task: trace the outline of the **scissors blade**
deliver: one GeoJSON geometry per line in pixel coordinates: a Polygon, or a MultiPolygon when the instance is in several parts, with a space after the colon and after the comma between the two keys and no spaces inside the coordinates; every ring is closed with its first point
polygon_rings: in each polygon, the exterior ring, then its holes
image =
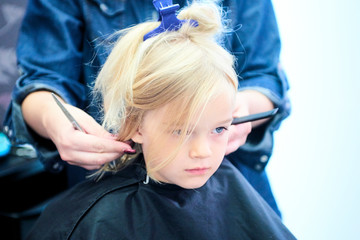
{"type": "Polygon", "coordinates": [[[80,131],[83,132],[84,132],[84,131],[74,118],[67,110],[57,97],[54,93],[51,93],[55,101],[60,108],[71,123],[75,129],[80,131]]]}

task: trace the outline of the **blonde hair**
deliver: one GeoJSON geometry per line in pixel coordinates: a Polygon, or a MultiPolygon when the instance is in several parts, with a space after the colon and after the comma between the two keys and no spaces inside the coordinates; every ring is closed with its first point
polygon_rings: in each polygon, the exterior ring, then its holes
{"type": "MultiPolygon", "coordinates": [[[[143,41],[143,36],[158,26],[160,22],[144,22],[121,32],[122,36],[116,43],[96,80],[94,89],[95,93],[100,93],[103,101],[104,113],[103,125],[110,131],[118,134],[118,140],[123,141],[129,140],[135,133],[142,122],[145,112],[159,108],[170,102],[177,102],[176,110],[171,113],[175,121],[185,120],[185,129],[189,129],[189,120],[204,109],[209,100],[222,89],[227,86],[236,93],[238,81],[233,67],[234,63],[234,57],[216,42],[217,37],[222,31],[222,25],[220,9],[215,4],[195,2],[178,14],[178,19],[192,19],[198,21],[198,26],[194,27],[187,23],[182,26],[178,31],[167,31],[143,41]]],[[[128,163],[133,157],[125,154],[121,159],[117,160],[115,165],[107,164],[99,171],[116,171],[128,163]]],[[[159,168],[167,164],[163,163],[159,168]]]]}

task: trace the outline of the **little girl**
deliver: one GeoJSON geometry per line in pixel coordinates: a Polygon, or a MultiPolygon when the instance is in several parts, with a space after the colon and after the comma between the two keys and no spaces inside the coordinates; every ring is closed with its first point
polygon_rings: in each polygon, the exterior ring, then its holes
{"type": "Polygon", "coordinates": [[[104,127],[117,135],[119,141],[133,141],[137,154],[126,154],[120,159],[106,165],[91,179],[76,186],[51,203],[43,212],[27,239],[131,239],[212,239],[216,240],[233,239],[295,239],[280,219],[239,173],[224,157],[229,136],[228,128],[231,126],[238,81],[233,66],[234,58],[217,43],[216,35],[222,30],[220,13],[216,5],[195,3],[180,12],[177,19],[175,15],[177,5],[159,6],[161,25],[157,22],[145,22],[123,32],[98,76],[95,85],[95,93],[99,93],[102,98],[104,113],[104,127]]]}

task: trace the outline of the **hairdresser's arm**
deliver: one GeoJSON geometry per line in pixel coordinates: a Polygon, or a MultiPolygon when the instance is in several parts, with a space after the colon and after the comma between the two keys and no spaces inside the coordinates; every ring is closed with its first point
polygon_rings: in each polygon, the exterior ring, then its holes
{"type": "Polygon", "coordinates": [[[113,160],[122,155],[125,149],[132,149],[128,144],[116,141],[115,137],[106,131],[91,117],[80,109],[67,104],[65,106],[79,123],[86,133],[75,130],[64,114],[57,105],[52,97],[50,92],[44,91],[37,91],[27,96],[23,102],[22,109],[24,118],[27,124],[42,137],[51,139],[55,144],[62,159],[66,161],[70,164],[80,166],[89,170],[98,169],[105,163],[113,160]]]}
{"type": "Polygon", "coordinates": [[[12,101],[4,123],[8,135],[14,144],[30,144],[35,148],[39,159],[47,170],[57,173],[63,169],[64,163],[58,156],[58,151],[64,161],[89,169],[98,168],[102,163],[110,161],[122,154],[124,148],[130,148],[127,144],[117,142],[112,138],[88,115],[79,109],[88,105],[88,92],[84,83],[83,74],[84,58],[83,51],[84,35],[83,17],[79,1],[69,0],[58,1],[30,0],[28,6],[19,36],[17,51],[18,64],[21,75],[15,86],[12,101]],[[87,132],[87,135],[74,130],[49,93],[53,92],[68,103],[67,107],[77,120],[87,132]]]}
{"type": "MultiPolygon", "coordinates": [[[[249,135],[245,128],[242,135],[240,130],[238,130],[238,138],[245,138],[241,136],[248,136],[246,142],[235,151],[227,156],[232,162],[244,164],[252,168],[257,171],[262,171],[265,167],[272,153],[273,143],[273,132],[277,130],[282,122],[290,113],[290,104],[287,96],[288,86],[288,82],[280,63],[280,55],[281,43],[277,24],[271,0],[253,0],[251,1],[241,0],[235,1],[227,1],[230,6],[231,10],[229,14],[234,30],[233,34],[229,34],[226,43],[230,51],[232,51],[236,57],[237,63],[237,71],[239,75],[239,88],[240,94],[244,94],[243,115],[259,112],[265,110],[270,110],[269,107],[276,107],[280,109],[274,117],[265,121],[254,123],[249,135]]],[[[245,123],[238,127],[246,128],[245,123]]]]}
{"type": "Polygon", "coordinates": [[[267,109],[268,105],[262,106],[263,94],[272,102],[275,107],[280,107],[279,112],[287,111],[287,105],[288,101],[287,97],[288,83],[285,75],[280,63],[280,58],[281,42],[276,19],[271,0],[251,0],[253,1],[240,0],[236,1],[227,1],[230,8],[229,16],[231,20],[232,28],[235,30],[230,34],[226,35],[226,40],[225,44],[229,50],[233,53],[236,58],[236,69],[239,76],[239,91],[243,92],[248,90],[255,91],[262,94],[259,99],[251,100],[249,109],[254,109],[254,111],[267,109]],[[259,101],[259,103],[254,104],[254,101],[259,101]]]}

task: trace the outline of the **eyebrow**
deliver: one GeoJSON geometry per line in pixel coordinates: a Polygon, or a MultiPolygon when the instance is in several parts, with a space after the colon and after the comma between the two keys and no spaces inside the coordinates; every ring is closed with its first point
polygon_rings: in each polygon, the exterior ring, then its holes
{"type": "Polygon", "coordinates": [[[224,124],[230,122],[234,121],[233,120],[233,118],[228,118],[230,119],[227,119],[217,123],[218,124],[224,124]]]}

